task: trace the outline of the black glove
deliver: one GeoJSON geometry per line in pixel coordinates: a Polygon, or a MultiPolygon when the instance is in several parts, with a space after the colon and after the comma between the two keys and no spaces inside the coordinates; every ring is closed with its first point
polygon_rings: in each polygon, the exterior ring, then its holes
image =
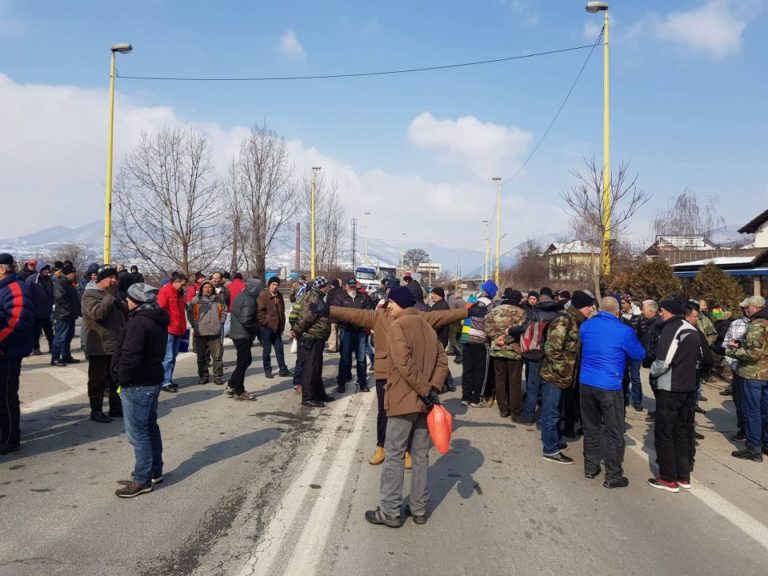
{"type": "Polygon", "coordinates": [[[477,302],[469,308],[468,313],[468,317],[475,318],[483,318],[487,315],[488,311],[487,306],[480,306],[477,302]]]}
{"type": "Polygon", "coordinates": [[[519,337],[521,335],[525,332],[525,330],[524,326],[520,325],[521,326],[514,326],[509,328],[507,332],[508,335],[513,338],[519,337]]]}
{"type": "Polygon", "coordinates": [[[311,313],[317,317],[325,317],[329,316],[329,308],[327,305],[323,304],[312,303],[309,307],[311,313]]]}
{"type": "Polygon", "coordinates": [[[429,411],[436,405],[440,403],[438,392],[435,388],[431,387],[429,393],[425,396],[420,396],[420,398],[424,403],[429,411]]]}

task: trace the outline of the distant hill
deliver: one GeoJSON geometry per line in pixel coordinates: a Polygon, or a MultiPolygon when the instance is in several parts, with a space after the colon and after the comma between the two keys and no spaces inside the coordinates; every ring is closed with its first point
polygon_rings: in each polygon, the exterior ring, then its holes
{"type": "Polygon", "coordinates": [[[39,256],[49,256],[61,247],[67,244],[77,244],[85,247],[87,252],[100,253],[103,245],[104,221],[97,220],[76,228],[61,226],[52,227],[14,238],[0,239],[0,251],[12,253],[17,259],[39,256]]]}

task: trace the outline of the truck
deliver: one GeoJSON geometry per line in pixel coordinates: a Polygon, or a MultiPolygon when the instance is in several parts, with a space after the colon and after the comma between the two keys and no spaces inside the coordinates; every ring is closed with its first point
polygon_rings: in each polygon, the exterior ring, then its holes
{"type": "Polygon", "coordinates": [[[355,279],[359,285],[369,290],[374,290],[378,288],[381,279],[379,276],[379,271],[375,268],[371,266],[358,266],[355,270],[355,279]]]}

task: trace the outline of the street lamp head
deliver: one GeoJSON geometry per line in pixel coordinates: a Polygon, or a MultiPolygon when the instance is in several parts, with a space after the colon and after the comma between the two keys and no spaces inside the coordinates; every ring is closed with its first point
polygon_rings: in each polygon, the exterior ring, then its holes
{"type": "Polygon", "coordinates": [[[493,176],[492,181],[500,181],[503,179],[500,177],[494,177],[493,176]]]}
{"type": "Polygon", "coordinates": [[[130,53],[134,47],[129,43],[120,43],[118,44],[114,44],[111,48],[112,53],[117,52],[124,54],[130,53]]]}
{"type": "Polygon", "coordinates": [[[607,11],[609,7],[608,2],[598,1],[588,1],[585,7],[586,11],[590,13],[596,13],[602,11],[607,11]]]}
{"type": "Polygon", "coordinates": [[[319,166],[314,166],[313,165],[312,170],[321,170],[321,167],[319,166]]]}

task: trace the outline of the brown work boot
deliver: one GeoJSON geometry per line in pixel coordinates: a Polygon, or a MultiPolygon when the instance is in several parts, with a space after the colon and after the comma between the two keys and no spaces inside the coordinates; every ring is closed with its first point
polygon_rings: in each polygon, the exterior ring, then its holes
{"type": "Polygon", "coordinates": [[[132,498],[142,494],[151,492],[153,487],[151,482],[146,484],[143,484],[135,482],[129,482],[126,486],[115,491],[115,493],[118,497],[125,498],[132,498]]]}
{"type": "Polygon", "coordinates": [[[375,452],[369,461],[370,465],[378,465],[384,462],[386,456],[385,451],[383,447],[377,447],[375,452]]]}

